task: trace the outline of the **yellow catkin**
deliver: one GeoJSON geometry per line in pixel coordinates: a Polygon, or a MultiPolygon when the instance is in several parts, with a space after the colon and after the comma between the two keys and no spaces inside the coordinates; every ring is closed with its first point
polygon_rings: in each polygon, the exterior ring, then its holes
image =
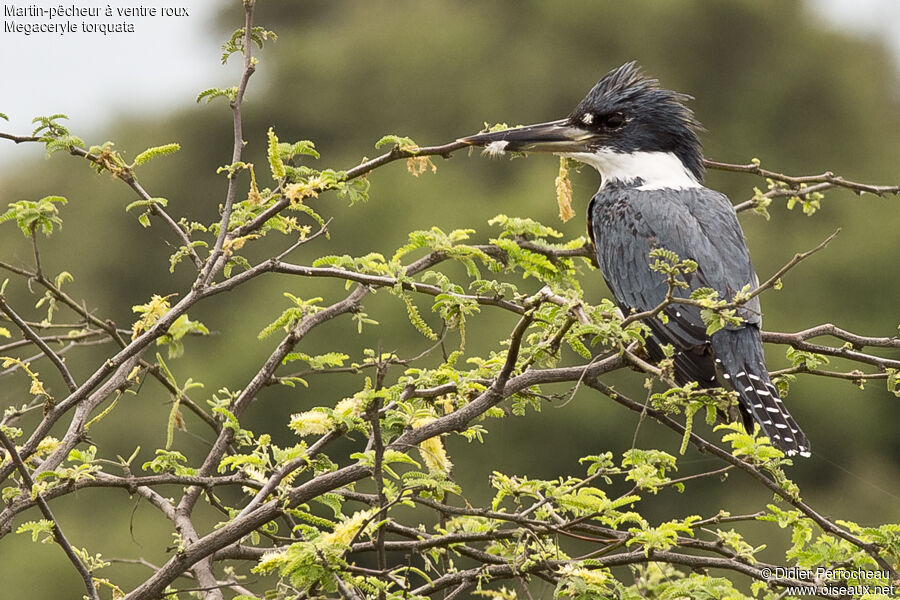
{"type": "Polygon", "coordinates": [[[596,585],[606,585],[609,581],[609,575],[603,571],[591,570],[584,568],[575,567],[571,565],[565,565],[560,571],[560,575],[571,577],[577,577],[581,579],[586,583],[596,585]]]}
{"type": "Polygon", "coordinates": [[[359,416],[362,412],[362,403],[359,398],[353,397],[348,397],[338,402],[334,409],[335,416],[340,419],[359,416]]]}
{"type": "Polygon", "coordinates": [[[321,177],[314,177],[304,182],[288,184],[284,189],[284,196],[290,201],[292,205],[302,204],[303,199],[310,197],[317,197],[319,192],[319,186],[323,185],[321,177]]]}
{"type": "Polygon", "coordinates": [[[559,218],[564,222],[570,220],[575,214],[571,206],[573,189],[569,175],[569,171],[566,157],[560,157],[560,164],[558,176],[555,180],[555,184],[559,211],[559,218]]]}
{"type": "MultiPolygon", "coordinates": [[[[444,446],[439,436],[436,436],[423,441],[419,445],[420,454],[428,469],[434,471],[449,474],[453,466],[447,454],[444,446]]],[[[417,419],[414,424],[415,427],[420,427],[434,420],[434,417],[417,419]]]]}
{"type": "Polygon", "coordinates": [[[332,420],[327,414],[317,411],[306,411],[292,416],[289,426],[294,432],[301,436],[312,435],[320,435],[326,433],[332,429],[334,424],[332,420]]]}
{"type": "Polygon", "coordinates": [[[347,519],[336,524],[333,531],[322,535],[321,540],[324,544],[336,544],[344,546],[349,546],[351,542],[362,527],[371,516],[374,511],[358,511],[354,515],[347,519]]]}

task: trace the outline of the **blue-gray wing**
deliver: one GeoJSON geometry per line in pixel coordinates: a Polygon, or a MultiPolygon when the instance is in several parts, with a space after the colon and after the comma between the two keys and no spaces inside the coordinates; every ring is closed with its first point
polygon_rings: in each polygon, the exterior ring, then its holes
{"type": "MultiPolygon", "coordinates": [[[[733,209],[725,196],[705,188],[677,190],[640,190],[633,188],[614,187],[602,189],[594,198],[589,209],[589,230],[596,246],[599,266],[618,303],[627,311],[645,311],[660,306],[669,290],[664,276],[650,269],[650,252],[658,247],[674,251],[681,259],[693,259],[698,266],[695,272],[684,275],[689,289],[675,291],[676,295],[687,296],[694,290],[705,287],[718,291],[720,298],[730,300],[746,286],[757,287],[757,281],[742,232],[733,209]]],[[[663,355],[660,345],[670,344],[675,348],[674,367],[676,380],[681,384],[695,381],[706,387],[717,386],[716,363],[739,397],[739,407],[749,431],[756,422],[774,444],[789,454],[811,455],[809,441],[785,407],[768,375],[759,330],[761,322],[759,303],[755,297],[738,311],[744,322],[708,336],[698,308],[675,303],[666,307],[667,323],[657,319],[647,320],[653,334],[646,346],[652,360],[660,360],[663,355]]]]}
{"type": "MultiPolygon", "coordinates": [[[[698,264],[697,270],[684,276],[690,288],[676,291],[675,295],[686,297],[694,290],[705,287],[719,291],[719,298],[730,299],[747,284],[754,288],[757,281],[743,234],[732,206],[724,195],[706,188],[646,190],[607,186],[594,197],[589,210],[589,227],[597,252],[598,264],[617,302],[627,311],[641,312],[655,308],[665,299],[668,288],[664,275],[650,269],[650,251],[661,248],[673,251],[682,259],[692,259],[698,264]]],[[[648,322],[658,344],[672,344],[681,354],[676,357],[676,374],[682,382],[693,380],[714,384],[715,376],[706,329],[697,307],[674,304],[666,308],[667,325],[656,318],[648,322]]],[[[754,299],[739,312],[747,324],[759,326],[759,303],[754,299]]],[[[653,358],[658,358],[659,350],[651,345],[649,349],[653,358]]]]}

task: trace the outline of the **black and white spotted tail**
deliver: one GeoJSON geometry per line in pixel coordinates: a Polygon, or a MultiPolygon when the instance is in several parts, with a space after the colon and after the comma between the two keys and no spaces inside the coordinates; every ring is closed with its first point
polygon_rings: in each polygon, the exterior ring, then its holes
{"type": "Polygon", "coordinates": [[[769,437],[772,444],[791,456],[798,454],[803,457],[810,457],[810,443],[784,405],[768,375],[765,363],[759,330],[754,326],[746,326],[732,330],[724,329],[714,333],[711,339],[717,365],[730,385],[739,393],[741,413],[746,427],[751,431],[754,423],[759,424],[763,434],[769,437]]]}

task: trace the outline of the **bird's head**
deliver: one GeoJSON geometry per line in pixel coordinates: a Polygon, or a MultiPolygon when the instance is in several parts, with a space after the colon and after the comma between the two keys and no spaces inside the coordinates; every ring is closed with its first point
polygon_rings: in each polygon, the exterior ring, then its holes
{"type": "Polygon", "coordinates": [[[703,174],[701,146],[697,133],[701,126],[685,103],[690,97],[676,92],[660,88],[657,81],[644,76],[633,61],[605,74],[566,119],[495,132],[483,133],[459,139],[464,143],[485,147],[490,154],[508,151],[531,152],[548,152],[563,155],[593,166],[600,172],[605,184],[615,181],[636,182],[648,188],[665,187],[691,187],[699,185],[703,174]]]}

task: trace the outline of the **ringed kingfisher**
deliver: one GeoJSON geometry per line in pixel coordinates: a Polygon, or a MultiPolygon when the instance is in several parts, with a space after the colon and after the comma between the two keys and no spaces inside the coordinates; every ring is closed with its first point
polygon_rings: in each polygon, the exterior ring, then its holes
{"type": "MultiPolygon", "coordinates": [[[[602,275],[624,313],[649,311],[663,303],[670,288],[663,275],[651,269],[650,252],[660,247],[697,263],[695,271],[683,275],[689,287],[673,291],[675,296],[687,297],[698,288],[710,288],[729,301],[746,286],[759,287],[747,246],[732,204],[724,194],[704,187],[701,144],[697,133],[701,126],[685,103],[691,96],[660,88],[657,80],[645,77],[633,61],[605,74],[567,118],[556,121],[469,136],[459,140],[494,154],[506,152],[549,152],[585,163],[600,172],[601,186],[588,207],[588,230],[602,275]]],[[[810,442],[788,412],[767,372],[761,338],[761,309],[757,295],[736,310],[742,321],[708,335],[699,307],[672,302],[663,309],[666,319],[654,318],[647,320],[651,333],[645,345],[651,360],[658,361],[665,357],[662,346],[672,345],[675,380],[681,385],[696,381],[703,388],[718,387],[720,374],[737,392],[744,426],[751,431],[755,422],[776,447],[791,455],[810,456],[810,442]]]]}

